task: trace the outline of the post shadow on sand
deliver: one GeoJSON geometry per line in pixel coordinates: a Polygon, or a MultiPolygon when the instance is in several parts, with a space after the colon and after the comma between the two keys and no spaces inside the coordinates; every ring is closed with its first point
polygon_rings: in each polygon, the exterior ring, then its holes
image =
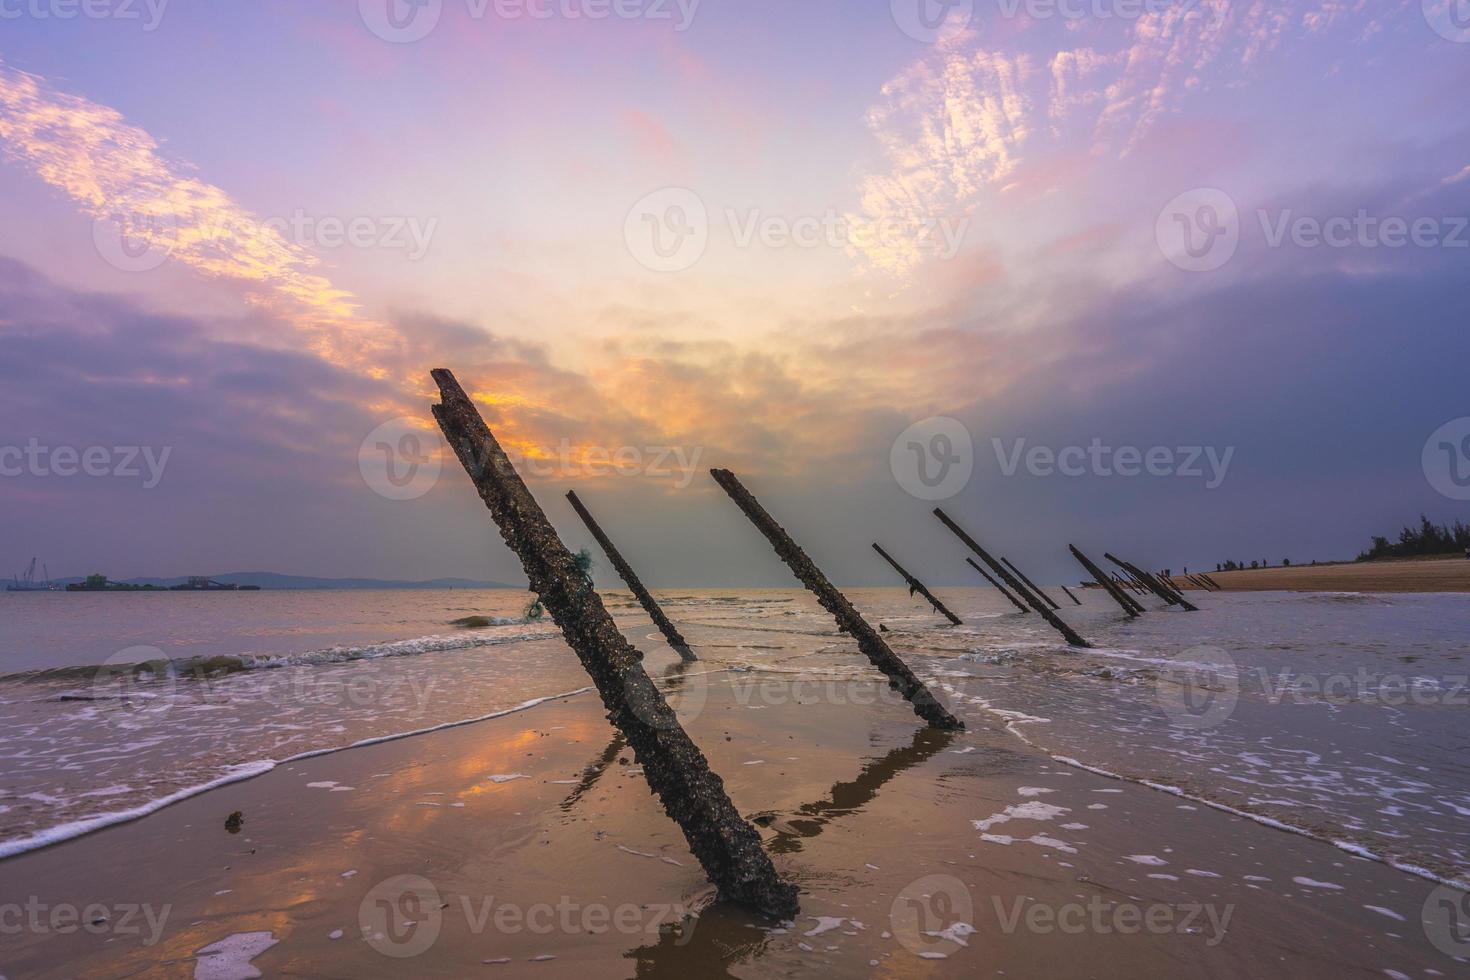
{"type": "MultiPolygon", "coordinates": [[[[764,931],[752,929],[749,916],[730,903],[718,902],[703,909],[697,919],[662,933],[657,942],[624,952],[624,958],[635,961],[635,977],[644,978],[729,977],[731,968],[758,958],[771,941],[764,931]]],[[[777,835],[767,843],[773,853],[799,852],[804,841],[818,836],[830,822],[858,811],[875,799],[880,789],[903,772],[921,765],[951,745],[960,733],[954,730],[926,727],[917,729],[910,744],[896,747],[880,758],[870,761],[853,780],[835,783],[826,799],[801,805],[793,817],[775,824],[777,835]]],[[[753,818],[760,824],[764,815],[753,818]]]]}

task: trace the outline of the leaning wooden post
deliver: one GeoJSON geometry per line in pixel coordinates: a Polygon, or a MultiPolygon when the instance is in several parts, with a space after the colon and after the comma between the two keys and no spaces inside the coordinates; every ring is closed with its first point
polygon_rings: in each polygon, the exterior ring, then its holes
{"type": "Polygon", "coordinates": [[[1181,596],[1168,589],[1152,575],[1133,565],[1122,561],[1106,551],[1104,557],[1123,568],[1142,582],[1148,588],[1171,605],[1178,605],[1189,611],[1198,611],[1198,607],[1194,606],[1181,596]]]}
{"type": "Polygon", "coordinates": [[[877,668],[888,677],[890,686],[908,700],[916,713],[933,727],[944,729],[964,729],[964,724],[944,708],[924,684],[861,616],[846,598],[811,561],[805,553],[729,470],[713,469],[712,476],[770,542],[779,556],[835,619],[840,629],[855,638],[860,649],[877,668]]]}
{"type": "Polygon", "coordinates": [[[1061,590],[1078,606],[1082,605],[1079,599],[1064,585],[1061,586],[1061,590]]]}
{"type": "Polygon", "coordinates": [[[917,593],[924,597],[936,611],[947,618],[954,625],[963,625],[963,622],[929,591],[925,585],[910,574],[883,549],[876,542],[871,546],[904,578],[910,589],[910,595],[917,593]]]}
{"type": "Polygon", "coordinates": [[[1083,553],[1073,545],[1068,545],[1072,554],[1094,579],[1120,606],[1132,619],[1144,612],[1143,607],[1122,590],[1116,583],[1083,553]]]}
{"type": "Polygon", "coordinates": [[[1043,602],[1032,596],[1018,580],[1002,565],[998,562],[969,535],[945,514],[942,509],[936,508],[933,513],[973,551],[1009,586],[1020,595],[1062,635],[1070,645],[1084,648],[1092,646],[1062,620],[1043,602]]]}
{"type": "Polygon", "coordinates": [[[1004,588],[1002,584],[995,579],[971,558],[967,557],[966,562],[978,572],[994,587],[1023,613],[1029,613],[1029,608],[1004,588]]]}
{"type": "Polygon", "coordinates": [[[1131,576],[1125,577],[1117,573],[1113,573],[1111,578],[1118,584],[1128,589],[1132,592],[1139,595],[1147,595],[1146,590],[1135,580],[1131,576]]]}
{"type": "Polygon", "coordinates": [[[1053,600],[1038,587],[1016,566],[1008,559],[1003,556],[999,560],[1010,569],[1034,594],[1047,603],[1055,610],[1060,610],[1060,605],[1053,600]]]}
{"type": "Polygon", "coordinates": [[[624,638],[572,554],[566,548],[474,406],[450,371],[438,369],[431,373],[440,390],[442,402],[432,407],[434,416],[492,514],[504,540],[519,557],[534,592],[552,616],[596,686],[613,725],[625,735],[643,769],[645,779],[684,834],[690,848],[723,897],[777,918],[792,918],[799,910],[796,887],[780,879],[754,827],[743,819],[708,764],[642,666],[640,653],[624,638]]]}
{"type": "Polygon", "coordinates": [[[641,582],[639,578],[582,503],[574,491],[568,491],[567,498],[610,560],[620,576],[658,627],[671,647],[686,661],[698,660],[685,640],[641,582]]]}
{"type": "Polygon", "coordinates": [[[1204,573],[1200,573],[1202,578],[1207,582],[1215,587],[1216,591],[1223,591],[1223,587],[1210,576],[1204,573]]]}

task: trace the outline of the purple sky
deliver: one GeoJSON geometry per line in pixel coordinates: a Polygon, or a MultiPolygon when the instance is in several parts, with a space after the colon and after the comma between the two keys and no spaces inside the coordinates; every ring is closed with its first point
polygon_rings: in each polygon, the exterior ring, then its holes
{"type": "Polygon", "coordinates": [[[572,547],[591,543],[561,496],[574,486],[651,584],[789,584],[774,555],[708,476],[710,466],[732,467],[837,581],[892,584],[868,545],[875,538],[934,583],[970,582],[958,547],[928,513],[936,502],[1040,579],[1078,580],[1066,542],[1160,566],[1343,558],[1416,517],[1470,518],[1436,430],[1466,415],[1470,261],[1470,19],[1463,0],[1019,0],[765,3],[754,0],[473,0],[211,3],[94,1],[89,17],[62,0],[0,0],[0,571],[8,576],[39,554],[55,574],[164,575],[262,569],[327,576],[521,578],[457,462],[435,455],[429,367],[456,369],[572,547]]]}

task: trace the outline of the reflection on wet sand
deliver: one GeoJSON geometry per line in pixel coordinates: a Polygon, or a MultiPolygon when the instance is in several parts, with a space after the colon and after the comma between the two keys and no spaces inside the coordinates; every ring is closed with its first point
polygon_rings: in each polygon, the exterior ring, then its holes
{"type": "Polygon", "coordinates": [[[627,951],[623,957],[636,963],[634,976],[652,978],[729,977],[731,967],[757,959],[765,952],[770,940],[766,932],[756,926],[747,913],[729,904],[719,903],[706,908],[698,917],[661,932],[658,942],[627,951]]]}
{"type": "Polygon", "coordinates": [[[569,812],[585,794],[591,790],[606,770],[618,756],[627,741],[621,732],[615,732],[607,746],[595,761],[583,769],[581,778],[569,795],[558,805],[563,812],[569,812]]]}
{"type": "MultiPolygon", "coordinates": [[[[636,977],[731,976],[730,967],[759,958],[771,940],[746,913],[721,902],[705,907],[698,917],[662,933],[658,942],[626,952],[625,957],[636,961],[636,977]],[[718,963],[719,974],[709,972],[718,963]]],[[[803,840],[817,837],[831,820],[859,811],[876,797],[881,788],[901,773],[926,762],[950,746],[961,733],[924,727],[916,730],[911,744],[896,748],[865,766],[855,779],[834,784],[826,799],[801,805],[794,812],[800,816],[785,818],[769,813],[757,815],[754,822],[775,828],[776,836],[767,843],[773,853],[790,853],[801,850],[803,840]]]]}
{"type": "Polygon", "coordinates": [[[831,820],[859,810],[873,800],[882,786],[907,769],[920,765],[952,744],[958,732],[925,728],[917,729],[910,745],[898,747],[866,765],[855,779],[834,784],[827,799],[801,805],[792,817],[783,819],[775,814],[757,818],[758,823],[766,822],[776,830],[776,836],[768,845],[773,853],[791,853],[801,850],[803,840],[817,836],[831,820]]]}

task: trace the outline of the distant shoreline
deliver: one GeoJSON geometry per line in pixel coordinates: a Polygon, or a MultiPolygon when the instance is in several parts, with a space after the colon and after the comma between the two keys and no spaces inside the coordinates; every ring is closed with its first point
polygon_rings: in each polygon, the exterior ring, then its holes
{"type": "MultiPolygon", "coordinates": [[[[1225,572],[1206,571],[1225,591],[1371,592],[1396,593],[1470,593],[1470,562],[1461,555],[1442,555],[1421,558],[1276,567],[1225,572]]],[[[1173,580],[1179,587],[1198,589],[1181,575],[1174,575],[1173,580]]]]}
{"type": "MultiPolygon", "coordinates": [[[[208,576],[214,581],[240,587],[240,591],[250,588],[266,591],[430,590],[453,589],[483,590],[504,589],[525,591],[526,586],[455,578],[444,578],[424,581],[382,580],[363,578],[324,578],[267,572],[248,572],[208,576]]],[[[169,591],[190,581],[187,576],[164,578],[145,577],[117,580],[112,584],[133,587],[116,593],[153,592],[169,591]]],[[[67,585],[85,582],[84,576],[51,579],[56,592],[65,592],[67,585]]],[[[115,594],[112,590],[79,591],[72,594],[115,594]]],[[[0,582],[0,593],[8,583],[0,582]]],[[[185,592],[206,590],[180,590],[185,592]]]]}

